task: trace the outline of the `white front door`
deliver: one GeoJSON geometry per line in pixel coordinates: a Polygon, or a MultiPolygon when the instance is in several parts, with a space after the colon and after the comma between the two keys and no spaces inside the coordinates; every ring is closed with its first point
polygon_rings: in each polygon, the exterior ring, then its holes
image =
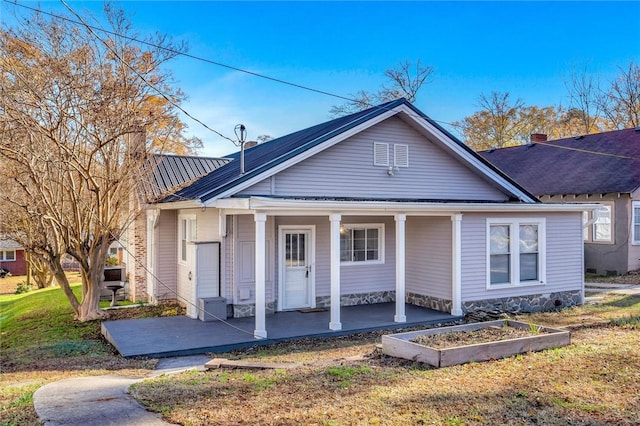
{"type": "Polygon", "coordinates": [[[282,227],[280,233],[280,264],[281,268],[280,279],[278,305],[280,310],[290,310],[315,307],[315,295],[313,281],[314,274],[313,267],[314,252],[313,247],[313,228],[300,228],[290,229],[282,227]]]}

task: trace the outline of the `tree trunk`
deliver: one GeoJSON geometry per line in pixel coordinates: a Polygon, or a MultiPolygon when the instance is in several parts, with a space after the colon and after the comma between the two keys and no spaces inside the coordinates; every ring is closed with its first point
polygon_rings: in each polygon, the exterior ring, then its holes
{"type": "Polygon", "coordinates": [[[76,316],[78,316],[79,312],[80,305],[71,288],[67,277],[61,263],[58,257],[58,261],[52,260],[49,263],[52,272],[56,281],[63,291],[69,301],[76,316]]]}

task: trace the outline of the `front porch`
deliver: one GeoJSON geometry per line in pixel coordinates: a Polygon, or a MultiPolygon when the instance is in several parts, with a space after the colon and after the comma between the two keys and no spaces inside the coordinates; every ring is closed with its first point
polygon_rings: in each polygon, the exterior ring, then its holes
{"type": "Polygon", "coordinates": [[[406,322],[400,324],[394,321],[395,303],[376,304],[341,307],[342,330],[333,331],[326,328],[330,318],[330,310],[304,313],[298,311],[282,312],[266,316],[266,328],[269,332],[269,337],[265,339],[254,339],[255,317],[231,318],[225,322],[206,322],[181,316],[114,321],[106,321],[102,323],[102,333],[123,357],[148,357],[157,358],[208,353],[218,353],[305,338],[334,337],[348,335],[377,330],[394,330],[431,324],[440,324],[453,321],[462,317],[409,304],[405,305],[406,322]]]}

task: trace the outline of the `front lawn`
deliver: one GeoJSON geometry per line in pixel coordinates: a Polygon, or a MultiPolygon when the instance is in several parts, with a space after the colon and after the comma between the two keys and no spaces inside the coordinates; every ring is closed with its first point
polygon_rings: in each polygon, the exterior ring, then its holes
{"type": "MultiPolygon", "coordinates": [[[[146,375],[156,364],[155,360],[130,360],[121,358],[100,335],[100,321],[81,323],[74,320],[73,311],[59,286],[16,295],[4,295],[0,296],[0,394],[0,425],[33,425],[40,424],[33,408],[32,394],[41,386],[49,382],[82,375],[116,374],[140,376],[146,375]]],[[[175,314],[180,312],[173,306],[144,306],[110,311],[114,318],[154,316],[175,314]]],[[[78,295],[80,291],[80,285],[73,285],[73,290],[78,295]]]]}
{"type": "Polygon", "coordinates": [[[556,326],[569,326],[572,330],[572,346],[482,363],[474,363],[441,369],[384,356],[378,346],[380,333],[350,337],[283,344],[257,350],[229,353],[221,356],[250,361],[303,363],[305,367],[288,370],[214,370],[206,372],[192,372],[145,381],[134,386],[132,394],[150,408],[163,413],[168,421],[187,425],[238,424],[289,425],[307,424],[320,425],[427,425],[638,425],[640,419],[640,296],[624,296],[606,300],[603,304],[572,308],[559,313],[519,316],[518,320],[556,326]]]}
{"type": "MultiPolygon", "coordinates": [[[[640,296],[614,296],[597,305],[578,307],[555,313],[521,316],[515,319],[572,329],[572,346],[495,361],[435,369],[420,364],[384,356],[378,348],[381,332],[332,339],[308,340],[219,355],[229,358],[266,362],[293,362],[303,364],[302,368],[276,371],[219,370],[187,373],[148,380],[135,386],[131,392],[151,409],[161,412],[168,421],[187,425],[234,424],[295,425],[300,424],[337,425],[377,424],[388,425],[434,424],[443,425],[545,424],[558,425],[640,425],[640,296]]],[[[0,349],[2,368],[0,379],[0,425],[40,425],[33,407],[32,394],[41,386],[52,381],[83,375],[115,374],[145,376],[154,368],[156,360],[130,360],[119,357],[99,334],[99,322],[77,323],[60,289],[54,288],[13,296],[0,296],[0,349]]],[[[175,306],[146,306],[110,311],[128,318],[181,313],[175,306]]]]}

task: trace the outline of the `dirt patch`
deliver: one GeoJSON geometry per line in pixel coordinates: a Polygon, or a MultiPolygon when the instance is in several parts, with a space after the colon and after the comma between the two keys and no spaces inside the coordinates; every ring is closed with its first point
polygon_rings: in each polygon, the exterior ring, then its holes
{"type": "Polygon", "coordinates": [[[507,326],[499,327],[495,326],[483,328],[477,330],[461,331],[455,331],[430,335],[421,335],[411,340],[412,342],[438,349],[442,349],[505,340],[533,336],[537,334],[544,333],[544,328],[536,329],[529,329],[507,326]]]}

